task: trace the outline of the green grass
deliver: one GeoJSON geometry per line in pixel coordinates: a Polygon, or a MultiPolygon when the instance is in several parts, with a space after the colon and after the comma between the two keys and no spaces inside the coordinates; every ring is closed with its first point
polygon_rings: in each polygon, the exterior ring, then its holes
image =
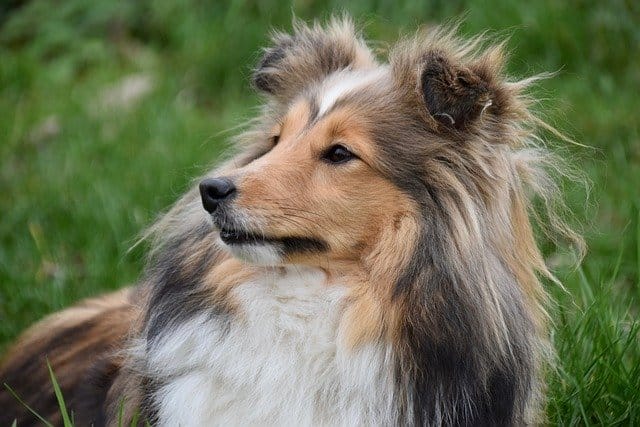
{"type": "MultiPolygon", "coordinates": [[[[47,359],[47,366],[51,383],[52,383],[57,401],[59,410],[62,418],[62,427],[74,427],[75,423],[73,417],[73,412],[70,413],[67,407],[60,387],[54,372],[47,359]]],[[[32,408],[18,395],[15,392],[10,386],[5,383],[4,386],[14,398],[28,410],[37,419],[46,427],[53,427],[53,424],[44,418],[36,411],[32,408]]],[[[122,427],[125,425],[123,419],[124,399],[121,401],[117,426],[122,427]]],[[[132,427],[137,427],[138,425],[139,412],[135,411],[129,425],[132,427]]],[[[12,427],[17,427],[17,420],[13,420],[12,427]]],[[[147,420],[144,424],[146,427],[150,425],[147,420]]]]}
{"type": "MultiPolygon", "coordinates": [[[[82,298],[135,282],[142,268],[143,250],[126,253],[140,231],[168,206],[217,158],[225,146],[226,130],[242,123],[255,112],[256,98],[248,89],[248,77],[271,26],[289,29],[292,9],[301,18],[325,17],[344,8],[339,1],[297,1],[288,6],[274,0],[214,2],[192,1],[84,2],[77,0],[58,2],[32,0],[15,9],[0,7],[0,351],[31,322],[82,298]],[[127,108],[105,105],[119,83],[129,76],[142,76],[152,89],[127,108]]],[[[566,198],[577,221],[582,222],[589,249],[581,269],[558,272],[568,291],[550,285],[555,300],[553,337],[558,356],[558,368],[550,374],[548,416],[553,425],[636,425],[640,423],[640,349],[637,316],[640,303],[640,133],[638,118],[640,77],[640,6],[633,1],[517,2],[502,0],[490,2],[358,0],[345,8],[366,25],[368,38],[389,41],[419,25],[465,16],[461,32],[472,35],[485,30],[510,37],[510,72],[518,77],[546,71],[559,71],[557,77],[543,82],[534,94],[543,100],[539,108],[548,121],[594,150],[568,146],[561,151],[588,176],[593,186],[588,199],[579,184],[564,182],[566,198]]],[[[564,257],[545,243],[546,256],[553,262],[564,257]]]]}
{"type": "Polygon", "coordinates": [[[47,360],[47,366],[52,384],[54,388],[54,391],[62,417],[64,427],[71,427],[73,426],[71,418],[67,407],[60,387],[58,383],[52,368],[47,360]]]}

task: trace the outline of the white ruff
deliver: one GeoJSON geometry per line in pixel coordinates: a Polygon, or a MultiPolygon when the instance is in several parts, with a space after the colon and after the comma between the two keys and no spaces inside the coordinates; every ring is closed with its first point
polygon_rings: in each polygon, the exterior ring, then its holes
{"type": "Polygon", "coordinates": [[[255,425],[387,425],[396,423],[393,393],[393,364],[389,347],[381,344],[352,350],[343,346],[345,325],[341,323],[347,288],[334,284],[327,284],[325,276],[321,271],[288,267],[285,273],[273,271],[258,280],[243,284],[234,289],[233,298],[241,303],[244,315],[229,320],[203,313],[170,330],[148,354],[147,360],[151,375],[167,383],[154,396],[161,426],[255,425]]]}

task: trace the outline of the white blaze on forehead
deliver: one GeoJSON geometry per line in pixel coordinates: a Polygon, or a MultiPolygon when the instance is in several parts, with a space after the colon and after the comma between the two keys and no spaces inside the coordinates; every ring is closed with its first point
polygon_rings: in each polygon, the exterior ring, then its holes
{"type": "Polygon", "coordinates": [[[346,71],[341,71],[333,74],[328,79],[321,87],[319,95],[320,101],[319,111],[318,115],[321,116],[331,109],[336,102],[345,96],[356,91],[361,90],[368,86],[380,81],[387,70],[383,67],[370,70],[346,71]]]}

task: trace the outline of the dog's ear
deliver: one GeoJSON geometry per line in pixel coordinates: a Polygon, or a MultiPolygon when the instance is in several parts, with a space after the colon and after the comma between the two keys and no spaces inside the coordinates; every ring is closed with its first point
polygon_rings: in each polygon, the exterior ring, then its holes
{"type": "Polygon", "coordinates": [[[427,52],[424,57],[420,72],[419,87],[427,110],[430,116],[446,128],[462,129],[473,123],[484,110],[493,104],[490,84],[470,68],[454,64],[442,53],[437,51],[427,52]]]}
{"type": "Polygon", "coordinates": [[[394,46],[389,53],[389,62],[393,78],[398,91],[408,101],[435,131],[456,131],[471,130],[482,123],[485,116],[504,114],[509,108],[509,99],[514,98],[504,83],[503,72],[504,59],[503,44],[498,44],[483,50],[484,38],[478,38],[467,41],[459,39],[456,35],[457,27],[453,27],[436,27],[418,32],[415,37],[403,40],[394,46]]]}
{"type": "Polygon", "coordinates": [[[298,21],[294,22],[293,34],[275,33],[272,38],[272,46],[265,49],[262,57],[253,74],[253,84],[260,91],[281,100],[290,99],[306,87],[321,80],[334,71],[349,68],[355,69],[374,67],[376,62],[371,52],[362,39],[356,32],[352,23],[347,17],[333,18],[325,28],[316,23],[310,26],[298,21]]]}

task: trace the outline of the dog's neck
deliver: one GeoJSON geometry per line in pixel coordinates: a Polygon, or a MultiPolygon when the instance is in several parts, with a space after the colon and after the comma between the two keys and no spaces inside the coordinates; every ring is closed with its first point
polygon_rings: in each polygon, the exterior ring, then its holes
{"type": "Polygon", "coordinates": [[[243,423],[254,424],[267,419],[276,424],[294,421],[301,424],[393,424],[396,412],[393,407],[393,370],[388,369],[392,350],[380,340],[353,347],[352,338],[353,314],[349,301],[352,290],[335,275],[331,276],[321,269],[298,266],[269,268],[246,265],[230,258],[216,269],[222,280],[219,297],[229,301],[232,316],[203,310],[169,328],[156,338],[144,357],[148,376],[152,377],[155,389],[151,401],[159,425],[186,425],[198,420],[204,425],[213,420],[221,424],[239,424],[238,414],[244,414],[243,423]]]}

